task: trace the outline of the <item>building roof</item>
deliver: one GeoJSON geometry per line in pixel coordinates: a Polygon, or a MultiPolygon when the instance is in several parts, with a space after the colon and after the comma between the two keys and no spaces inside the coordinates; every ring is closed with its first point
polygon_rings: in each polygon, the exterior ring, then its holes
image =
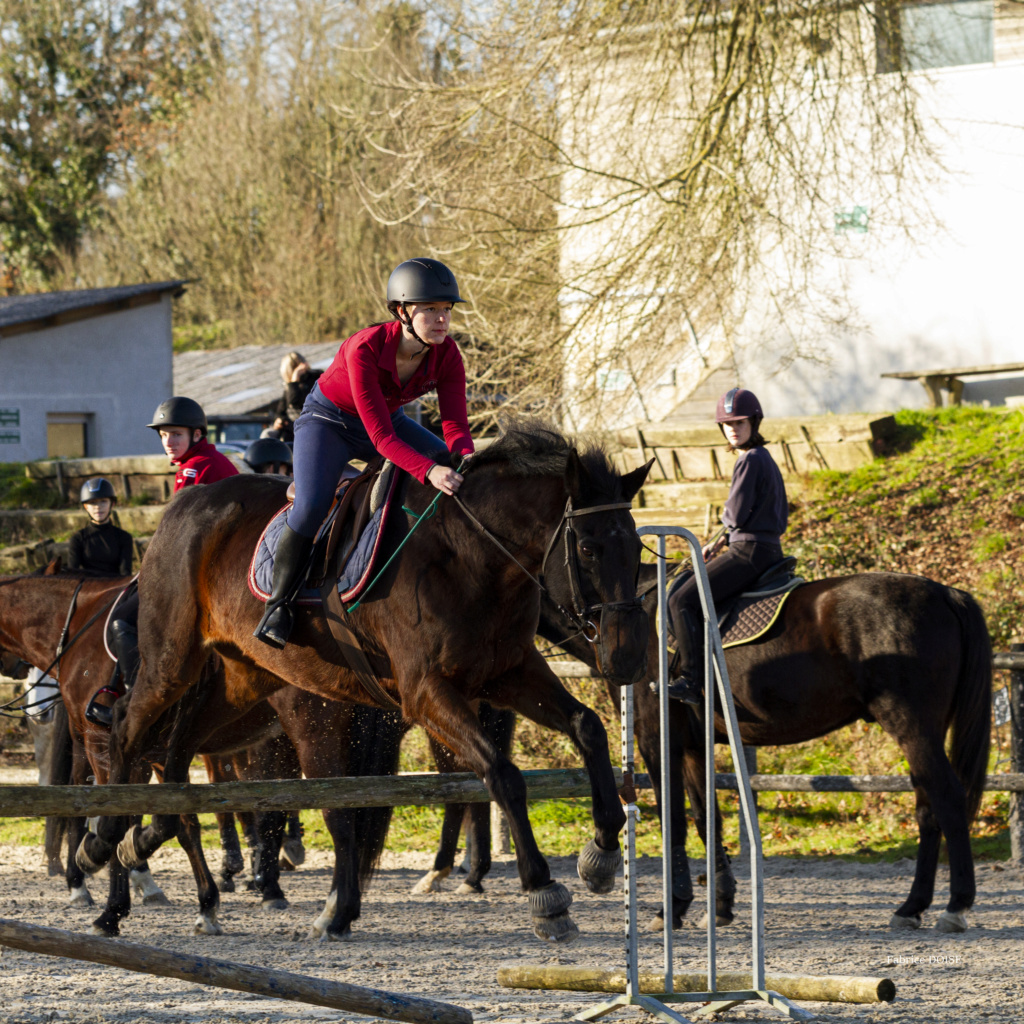
{"type": "MultiPolygon", "coordinates": [[[[173,385],[175,394],[192,398],[202,406],[208,417],[265,414],[283,397],[284,384],[280,375],[280,365],[284,356],[295,349],[293,345],[249,346],[226,349],[184,352],[175,355],[173,361],[173,385]]],[[[331,363],[340,345],[340,340],[303,345],[300,350],[313,369],[324,369],[331,363]]]]}
{"type": "Polygon", "coordinates": [[[24,295],[0,296],[0,336],[36,329],[107,313],[157,300],[161,294],[169,291],[179,295],[184,289],[185,279],[114,287],[52,292],[24,295]]]}

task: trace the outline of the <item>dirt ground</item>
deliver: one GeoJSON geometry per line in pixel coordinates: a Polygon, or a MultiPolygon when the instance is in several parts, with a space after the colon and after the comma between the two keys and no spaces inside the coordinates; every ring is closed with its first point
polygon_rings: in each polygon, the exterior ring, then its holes
{"type": "MultiPolygon", "coordinates": [[[[618,967],[623,964],[621,897],[587,894],[569,858],[553,860],[553,875],[571,887],[581,937],[569,947],[546,947],[530,932],[527,905],[510,860],[496,863],[483,896],[459,896],[451,879],[442,895],[414,896],[409,891],[430,861],[424,854],[388,855],[366,898],[353,942],[321,945],[304,939],[330,885],[330,859],[326,853],[311,852],[304,867],[282,880],[291,903],[285,911],[263,912],[246,891],[222,895],[223,937],[193,936],[194,887],[185,857],[174,843],[152,860],[153,873],[172,901],[171,908],[138,910],[122,923],[123,940],[436,998],[466,1006],[479,1022],[564,1021],[601,997],[587,994],[503,990],[496,983],[496,969],[504,963],[556,963],[618,967]]],[[[766,863],[767,967],[773,972],[891,977],[898,993],[893,1004],[856,1005],[804,1003],[821,1021],[907,1022],[937,1024],[967,1021],[1019,1022],[1024,1004],[1024,887],[1020,873],[1004,865],[980,864],[978,901],[967,934],[948,936],[929,927],[910,934],[889,932],[887,919],[909,889],[912,864],[876,865],[776,858],[766,863]]],[[[8,949],[0,957],[0,1022],[66,1021],[101,1024],[204,1022],[289,1022],[367,1018],[8,949]]],[[[0,849],[6,868],[0,879],[0,917],[84,932],[98,911],[68,909],[63,879],[48,879],[36,850],[10,846],[0,849]]],[[[737,922],[718,932],[721,970],[749,968],[749,903],[741,898],[737,922]]],[[[677,934],[677,970],[703,969],[704,931],[690,926],[677,934]]],[[[654,912],[660,890],[660,861],[645,857],[640,864],[641,916],[644,921],[654,912]]],[[[753,1021],[783,1019],[775,1011],[746,1003],[713,1019],[753,1021]]],[[[641,966],[657,971],[661,956],[660,935],[644,933],[641,966]]],[[[639,1020],[647,1015],[632,1010],[616,1012],[609,1020],[639,1020]]],[[[103,896],[105,878],[89,883],[95,897],[103,896]]],[[[740,868],[741,896],[746,897],[746,872],[740,868]]]]}

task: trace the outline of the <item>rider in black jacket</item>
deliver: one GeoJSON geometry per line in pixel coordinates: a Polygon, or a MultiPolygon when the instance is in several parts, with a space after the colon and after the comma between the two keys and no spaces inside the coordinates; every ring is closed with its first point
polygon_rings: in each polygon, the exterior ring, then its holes
{"type": "MultiPolygon", "coordinates": [[[[729,496],[722,514],[724,532],[720,539],[706,546],[703,552],[712,596],[716,606],[745,591],[765,570],[782,560],[781,536],[787,528],[788,506],[783,479],[758,430],[763,416],[757,397],[747,389],[733,388],[719,399],[716,420],[732,451],[740,452],[733,470],[729,496]],[[727,541],[728,549],[715,557],[727,541]]],[[[672,629],[679,652],[679,676],[668,685],[669,696],[696,706],[701,704],[704,628],[696,577],[692,573],[670,593],[668,603],[672,629]]]]}
{"type": "Polygon", "coordinates": [[[92,522],[71,536],[69,543],[68,568],[102,576],[131,576],[134,547],[133,536],[110,521],[116,497],[112,484],[103,477],[94,477],[83,483],[79,499],[92,522]]]}

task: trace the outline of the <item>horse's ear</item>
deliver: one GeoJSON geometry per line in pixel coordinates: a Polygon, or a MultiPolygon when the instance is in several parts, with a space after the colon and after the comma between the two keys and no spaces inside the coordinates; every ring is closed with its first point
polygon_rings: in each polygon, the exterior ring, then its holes
{"type": "Polygon", "coordinates": [[[57,556],[47,564],[43,572],[44,576],[56,575],[60,573],[62,569],[62,560],[61,556],[57,556]]]}
{"type": "Polygon", "coordinates": [[[589,475],[578,454],[576,447],[569,450],[564,476],[564,482],[566,490],[574,505],[579,504],[584,498],[589,482],[589,475]]]}
{"type": "Polygon", "coordinates": [[[655,460],[653,458],[644,465],[622,476],[621,481],[624,499],[631,501],[639,491],[643,485],[648,474],[655,460]]]}

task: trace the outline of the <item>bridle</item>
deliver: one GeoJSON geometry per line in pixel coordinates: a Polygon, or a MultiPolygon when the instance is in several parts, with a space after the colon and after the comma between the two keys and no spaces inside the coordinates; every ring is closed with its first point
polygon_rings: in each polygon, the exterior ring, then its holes
{"type": "Polygon", "coordinates": [[[580,632],[589,643],[596,643],[600,630],[594,619],[595,614],[599,616],[605,609],[642,607],[642,599],[636,596],[622,601],[591,603],[584,598],[580,580],[579,564],[576,549],[576,534],[572,520],[578,517],[601,512],[632,509],[631,502],[618,502],[573,509],[571,495],[567,500],[562,515],[547,544],[538,576],[531,573],[469,509],[456,493],[454,500],[480,532],[518,566],[580,632]],[[547,564],[560,538],[564,543],[564,560],[569,580],[571,610],[555,600],[545,582],[547,564]]]}

